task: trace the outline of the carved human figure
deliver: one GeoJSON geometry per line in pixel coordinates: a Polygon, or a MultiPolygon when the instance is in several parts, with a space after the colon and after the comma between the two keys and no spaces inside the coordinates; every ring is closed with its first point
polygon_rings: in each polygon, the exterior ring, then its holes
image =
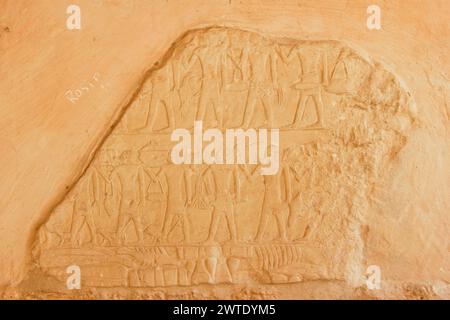
{"type": "Polygon", "coordinates": [[[235,218],[235,206],[234,202],[238,200],[240,193],[240,184],[238,172],[233,165],[220,165],[212,167],[212,176],[214,180],[214,202],[211,222],[209,230],[208,241],[214,241],[215,239],[219,224],[225,218],[230,236],[230,241],[237,241],[237,232],[235,218]]]}
{"type": "Polygon", "coordinates": [[[196,52],[201,62],[203,72],[202,75],[202,84],[199,105],[196,114],[196,119],[203,121],[206,115],[206,111],[209,109],[214,111],[217,120],[215,124],[219,128],[223,127],[224,115],[224,101],[223,97],[224,83],[224,76],[226,65],[225,57],[226,51],[226,33],[219,32],[213,37],[200,37],[200,44],[196,52]]]}
{"type": "Polygon", "coordinates": [[[169,234],[180,220],[183,230],[183,237],[185,242],[190,242],[191,233],[190,222],[187,211],[188,199],[190,199],[192,191],[191,190],[190,178],[183,166],[171,164],[169,164],[164,167],[163,171],[166,177],[167,185],[167,205],[164,217],[161,240],[168,241],[169,234]]]}
{"type": "Polygon", "coordinates": [[[288,204],[292,197],[291,192],[291,178],[289,168],[282,164],[277,174],[273,175],[264,175],[264,196],[262,209],[258,229],[256,236],[256,240],[259,241],[263,240],[264,235],[269,217],[274,216],[276,220],[280,240],[287,241],[287,221],[289,209],[288,204]]]}
{"type": "Polygon", "coordinates": [[[248,81],[249,73],[247,69],[246,71],[245,52],[246,44],[242,34],[238,33],[228,32],[227,34],[228,42],[226,50],[226,55],[225,59],[226,63],[226,67],[224,77],[225,87],[226,91],[231,92],[239,92],[248,91],[248,81]]]}
{"type": "Polygon", "coordinates": [[[93,169],[94,183],[96,199],[96,203],[97,209],[101,214],[105,214],[110,215],[110,212],[108,211],[106,203],[107,203],[108,197],[111,193],[111,184],[110,175],[113,169],[113,167],[109,165],[94,164],[93,169]]]}
{"type": "Polygon", "coordinates": [[[319,128],[323,127],[323,111],[322,88],[328,84],[328,72],[326,52],[319,48],[311,46],[307,46],[297,45],[295,49],[287,53],[283,51],[279,50],[278,51],[279,56],[286,62],[290,59],[290,55],[296,55],[300,63],[301,68],[298,80],[291,86],[295,89],[299,91],[299,97],[294,117],[294,121],[289,127],[294,128],[298,128],[303,118],[308,100],[313,99],[316,115],[316,122],[311,125],[312,128],[319,128]]]}
{"type": "Polygon", "coordinates": [[[96,174],[91,170],[79,183],[76,189],[74,199],[74,211],[71,229],[71,242],[74,244],[79,243],[80,232],[85,224],[87,225],[91,236],[90,241],[95,244],[97,243],[97,228],[93,216],[95,209],[95,204],[98,198],[98,190],[96,190],[96,174]]]}
{"type": "Polygon", "coordinates": [[[102,245],[107,243],[112,244],[113,242],[113,233],[111,229],[112,226],[108,223],[109,218],[113,216],[115,205],[113,202],[113,191],[111,174],[114,169],[114,166],[97,161],[93,164],[94,186],[96,200],[93,207],[94,211],[94,216],[98,217],[96,230],[98,243],[102,245]]]}
{"type": "MultiPolygon", "coordinates": [[[[163,171],[163,167],[155,167],[146,165],[144,168],[145,181],[145,198],[142,205],[145,209],[147,217],[160,217],[164,214],[167,207],[167,191],[168,193],[167,177],[163,171]]],[[[152,225],[147,225],[144,230],[145,234],[150,234],[156,240],[159,238],[160,234],[159,230],[153,230],[152,225]]]]}
{"type": "MultiPolygon", "coordinates": [[[[203,72],[202,71],[202,64],[197,53],[199,46],[199,37],[197,36],[185,43],[185,47],[179,55],[173,58],[172,66],[174,75],[174,90],[172,99],[174,106],[178,105],[178,112],[175,112],[175,120],[181,123],[185,120],[188,120],[182,125],[192,126],[192,124],[195,119],[196,114],[192,115],[190,112],[193,104],[194,105],[198,106],[199,101],[199,97],[201,93],[203,72]],[[187,115],[192,116],[187,119],[187,115]],[[176,104],[174,100],[178,100],[176,104]]],[[[195,113],[199,110],[194,110],[195,113]]]]}
{"type": "Polygon", "coordinates": [[[174,96],[174,76],[172,64],[168,64],[166,67],[156,70],[151,78],[151,99],[148,108],[147,119],[148,127],[151,131],[155,131],[155,127],[156,121],[160,112],[165,112],[168,124],[167,128],[172,130],[175,126],[175,106],[176,100],[174,96]]]}
{"type": "Polygon", "coordinates": [[[133,151],[123,151],[120,157],[121,164],[113,171],[112,176],[114,188],[118,188],[118,192],[114,192],[120,196],[119,205],[119,214],[117,231],[119,242],[125,241],[125,233],[129,223],[133,224],[138,238],[138,242],[143,243],[144,237],[142,218],[143,212],[143,201],[145,198],[145,173],[143,167],[133,159],[133,151]]]}
{"type": "Polygon", "coordinates": [[[276,81],[277,78],[274,57],[274,53],[268,44],[263,41],[255,34],[248,34],[247,45],[244,50],[245,72],[248,73],[248,93],[242,125],[245,128],[249,128],[254,117],[255,110],[258,104],[262,105],[265,116],[265,126],[269,127],[273,127],[273,112],[272,108],[275,89],[278,85],[276,81]]]}
{"type": "Polygon", "coordinates": [[[277,96],[280,107],[289,107],[293,102],[295,100],[294,104],[297,104],[298,91],[290,87],[297,79],[300,72],[300,62],[297,56],[293,53],[296,48],[296,45],[286,44],[280,44],[274,43],[271,49],[275,52],[273,60],[274,60],[274,67],[273,80],[277,85],[276,89],[277,91],[277,96]]]}
{"type": "Polygon", "coordinates": [[[287,234],[289,239],[293,241],[294,227],[298,218],[304,218],[306,209],[304,202],[304,195],[298,186],[307,184],[306,178],[303,172],[310,170],[308,164],[312,157],[304,158],[304,146],[299,146],[297,145],[285,151],[283,155],[283,162],[285,166],[285,169],[289,171],[290,182],[291,184],[290,190],[291,196],[288,200],[289,213],[287,221],[287,234]]]}

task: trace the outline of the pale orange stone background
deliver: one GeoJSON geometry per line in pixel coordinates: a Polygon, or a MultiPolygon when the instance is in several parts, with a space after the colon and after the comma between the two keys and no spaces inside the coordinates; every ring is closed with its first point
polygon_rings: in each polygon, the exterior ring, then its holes
{"type": "Polygon", "coordinates": [[[0,0],[0,285],[4,287],[18,286],[26,275],[31,258],[30,251],[38,227],[48,216],[52,207],[59,202],[87,164],[90,157],[137,88],[145,73],[166,51],[175,40],[189,29],[215,25],[237,27],[276,37],[321,40],[339,40],[381,62],[403,82],[415,101],[421,128],[414,131],[408,142],[399,155],[398,163],[389,178],[389,189],[384,192],[382,209],[372,212],[365,236],[365,259],[367,263],[381,265],[384,280],[405,284],[430,285],[441,296],[449,298],[450,265],[449,260],[450,169],[449,148],[449,75],[450,3],[446,1],[218,1],[191,1],[46,0],[28,1],[0,0]],[[98,85],[87,92],[73,105],[65,96],[66,90],[78,88],[96,74],[100,76],[98,85]],[[66,9],[69,4],[79,4],[82,14],[82,30],[66,30],[66,9]],[[381,6],[382,29],[370,31],[366,28],[367,8],[371,3],[381,6]]]}

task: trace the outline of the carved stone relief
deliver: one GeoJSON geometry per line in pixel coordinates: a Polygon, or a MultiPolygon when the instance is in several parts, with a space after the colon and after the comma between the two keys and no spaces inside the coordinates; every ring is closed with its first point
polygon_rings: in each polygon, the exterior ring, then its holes
{"type": "Polygon", "coordinates": [[[289,284],[312,280],[346,280],[359,274],[352,266],[358,265],[364,252],[363,227],[370,206],[378,201],[371,191],[382,188],[386,169],[406,142],[412,120],[409,97],[396,78],[376,62],[368,61],[355,51],[337,41],[303,41],[267,38],[255,33],[228,28],[209,28],[189,32],[175,44],[172,52],[151,71],[119,122],[98,150],[88,168],[38,231],[32,256],[37,269],[65,283],[67,265],[78,264],[83,271],[82,284],[84,288],[118,287],[125,290],[173,287],[197,287],[209,284],[244,284],[248,286],[289,284]],[[262,177],[258,172],[258,165],[174,165],[170,158],[171,143],[170,134],[176,128],[192,129],[195,120],[201,120],[207,128],[280,128],[280,167],[277,175],[262,177]]]}

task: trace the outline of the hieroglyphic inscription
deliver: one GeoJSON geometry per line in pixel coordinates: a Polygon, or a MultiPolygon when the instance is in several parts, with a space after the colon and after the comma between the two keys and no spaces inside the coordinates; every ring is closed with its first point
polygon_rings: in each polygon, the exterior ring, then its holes
{"type": "Polygon", "coordinates": [[[404,144],[407,130],[412,122],[407,95],[393,76],[376,63],[369,62],[347,47],[332,41],[270,40],[255,33],[225,28],[212,28],[190,32],[178,41],[174,52],[150,74],[118,124],[97,152],[88,169],[39,230],[33,257],[41,270],[62,279],[67,265],[75,262],[83,271],[83,285],[89,287],[155,287],[229,283],[257,284],[297,282],[312,279],[345,279],[347,265],[356,255],[354,248],[360,240],[358,230],[371,203],[371,189],[377,188],[386,166],[404,144]],[[192,128],[194,120],[202,120],[205,126],[212,128],[280,128],[280,169],[275,176],[260,176],[257,165],[174,165],[170,159],[170,132],[176,128],[192,128]]]}

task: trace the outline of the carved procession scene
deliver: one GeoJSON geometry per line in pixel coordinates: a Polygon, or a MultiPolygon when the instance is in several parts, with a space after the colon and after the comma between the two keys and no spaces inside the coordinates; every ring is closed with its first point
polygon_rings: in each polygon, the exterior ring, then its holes
{"type": "Polygon", "coordinates": [[[255,33],[228,28],[211,28],[191,31],[176,42],[173,49],[149,74],[115,128],[96,152],[89,166],[38,231],[33,253],[36,264],[45,273],[64,281],[66,266],[76,263],[83,271],[83,287],[101,287],[146,288],[211,284],[283,284],[318,279],[345,279],[347,262],[358,256],[358,246],[347,240],[362,237],[358,227],[365,218],[369,207],[378,200],[368,196],[374,188],[382,189],[382,175],[395,154],[403,147],[407,128],[411,122],[408,96],[393,75],[339,42],[331,41],[298,41],[286,39],[271,39],[255,33]],[[205,128],[217,128],[222,131],[228,128],[276,128],[280,130],[279,171],[273,175],[260,175],[258,164],[174,164],[170,158],[172,130],[179,128],[193,129],[194,121],[202,121],[205,128]]]}

